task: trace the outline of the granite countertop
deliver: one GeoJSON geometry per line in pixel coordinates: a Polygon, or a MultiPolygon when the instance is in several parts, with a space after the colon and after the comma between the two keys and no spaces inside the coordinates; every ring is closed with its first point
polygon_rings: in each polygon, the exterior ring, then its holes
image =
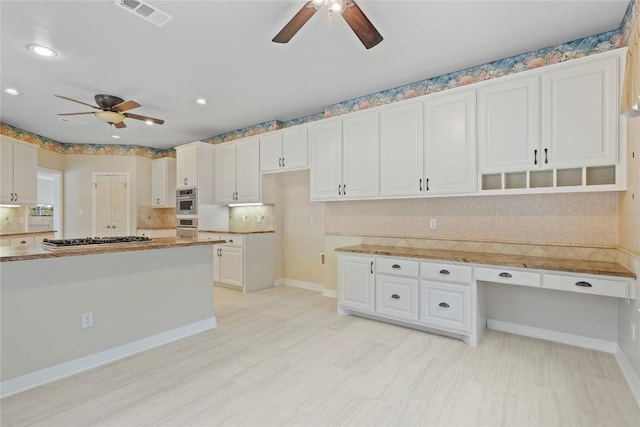
{"type": "Polygon", "coordinates": [[[152,227],[137,227],[136,230],[176,230],[176,227],[156,227],[150,226],[152,227]]]}
{"type": "Polygon", "coordinates": [[[40,259],[46,259],[73,256],[93,255],[98,254],[170,248],[191,246],[210,245],[226,242],[223,240],[206,240],[198,241],[173,237],[166,238],[154,238],[152,241],[143,243],[127,243],[80,246],[51,250],[44,248],[40,245],[22,246],[0,247],[0,262],[18,261],[40,259]]]}
{"type": "Polygon", "coordinates": [[[197,230],[200,232],[216,233],[223,234],[242,234],[240,235],[249,234],[258,234],[273,233],[276,231],[240,231],[216,230],[202,229],[197,230]]]}
{"type": "Polygon", "coordinates": [[[37,235],[54,233],[57,231],[55,230],[40,230],[36,231],[32,231],[12,232],[6,232],[0,233],[0,237],[24,236],[31,235],[37,235]]]}
{"type": "Polygon", "coordinates": [[[604,275],[630,278],[635,279],[636,275],[618,264],[612,262],[592,261],[513,255],[494,253],[484,253],[401,247],[370,245],[356,245],[336,249],[337,252],[390,256],[466,263],[486,265],[569,272],[596,275],[604,275]]]}

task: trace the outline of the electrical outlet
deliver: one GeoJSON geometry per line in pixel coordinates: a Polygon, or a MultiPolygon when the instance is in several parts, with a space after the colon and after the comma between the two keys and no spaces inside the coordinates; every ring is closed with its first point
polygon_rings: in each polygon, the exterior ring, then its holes
{"type": "Polygon", "coordinates": [[[93,312],[86,312],[81,315],[81,324],[82,328],[86,328],[93,327],[94,323],[93,312]]]}
{"type": "Polygon", "coordinates": [[[431,218],[433,219],[430,219],[430,224],[429,222],[430,229],[436,229],[437,227],[437,220],[435,218],[431,218]]]}
{"type": "Polygon", "coordinates": [[[246,215],[242,215],[242,223],[246,223],[247,221],[248,216],[246,215]]]}
{"type": "Polygon", "coordinates": [[[263,222],[265,217],[263,216],[265,215],[258,215],[257,218],[257,223],[261,223],[263,222]]]}
{"type": "Polygon", "coordinates": [[[632,340],[635,341],[636,339],[636,326],[634,322],[631,322],[631,332],[632,340]]]}
{"type": "Polygon", "coordinates": [[[311,224],[315,224],[315,217],[316,216],[312,215],[309,218],[309,223],[311,224]]]}

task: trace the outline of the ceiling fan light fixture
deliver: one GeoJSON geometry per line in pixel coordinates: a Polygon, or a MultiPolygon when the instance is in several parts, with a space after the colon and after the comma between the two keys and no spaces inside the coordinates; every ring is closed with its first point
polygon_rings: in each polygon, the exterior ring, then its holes
{"type": "Polygon", "coordinates": [[[151,120],[145,120],[145,124],[149,126],[155,125],[153,124],[155,123],[151,120]]]}
{"type": "Polygon", "coordinates": [[[21,95],[21,92],[14,88],[6,88],[5,87],[4,92],[10,95],[15,96],[21,95]]]}
{"type": "Polygon", "coordinates": [[[31,44],[27,46],[27,47],[30,51],[44,57],[53,57],[57,55],[57,54],[54,50],[44,46],[33,44],[31,44]]]}
{"type": "Polygon", "coordinates": [[[111,111],[100,111],[94,113],[96,117],[97,117],[102,121],[110,124],[114,124],[121,123],[125,118],[125,116],[119,113],[111,111]]]}
{"type": "Polygon", "coordinates": [[[331,12],[338,13],[342,13],[344,9],[344,1],[342,0],[329,0],[329,9],[331,12]]]}

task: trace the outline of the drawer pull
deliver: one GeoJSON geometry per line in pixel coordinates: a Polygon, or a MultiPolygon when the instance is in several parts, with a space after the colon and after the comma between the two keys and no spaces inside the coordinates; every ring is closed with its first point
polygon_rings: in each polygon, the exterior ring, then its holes
{"type": "Polygon", "coordinates": [[[513,276],[509,273],[507,272],[503,272],[499,274],[499,277],[506,278],[510,278],[513,276]]]}
{"type": "Polygon", "coordinates": [[[400,296],[397,294],[392,294],[391,297],[393,299],[400,299],[400,296]]]}
{"type": "Polygon", "coordinates": [[[439,306],[445,308],[449,308],[450,306],[449,304],[445,302],[441,302],[440,304],[439,302],[439,306]]]}
{"type": "Polygon", "coordinates": [[[451,272],[445,269],[443,269],[439,271],[440,274],[445,275],[449,275],[450,273],[451,272]]]}
{"type": "Polygon", "coordinates": [[[592,284],[589,283],[585,281],[579,281],[575,283],[575,286],[583,287],[588,288],[592,287],[592,284]]]}
{"type": "Polygon", "coordinates": [[[372,274],[374,273],[373,268],[374,263],[375,262],[371,261],[370,269],[370,273],[372,274]]]}
{"type": "Polygon", "coordinates": [[[401,266],[397,264],[393,264],[392,267],[394,269],[401,269],[401,266]]]}
{"type": "Polygon", "coordinates": [[[26,244],[26,241],[24,240],[19,243],[23,244],[26,244]]]}

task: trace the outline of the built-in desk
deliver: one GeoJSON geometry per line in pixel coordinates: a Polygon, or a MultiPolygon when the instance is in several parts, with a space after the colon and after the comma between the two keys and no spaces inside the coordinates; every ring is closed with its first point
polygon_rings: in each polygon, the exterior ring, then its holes
{"type": "Polygon", "coordinates": [[[368,245],[357,245],[336,249],[338,256],[339,313],[372,317],[416,328],[442,333],[460,338],[472,346],[477,345],[487,325],[487,287],[494,284],[543,289],[554,292],[573,293],[577,302],[580,294],[604,297],[635,299],[636,275],[616,263],[483,253],[368,245]]]}

